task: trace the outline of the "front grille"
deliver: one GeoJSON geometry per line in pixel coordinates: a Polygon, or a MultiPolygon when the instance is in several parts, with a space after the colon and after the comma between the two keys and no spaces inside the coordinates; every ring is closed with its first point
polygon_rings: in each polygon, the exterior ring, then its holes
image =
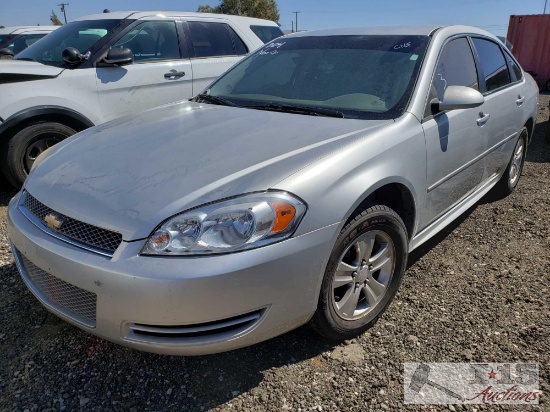
{"type": "Polygon", "coordinates": [[[25,208],[29,213],[37,219],[44,229],[68,239],[82,246],[96,249],[101,252],[105,252],[111,256],[122,242],[122,234],[105,229],[76,220],[56,212],[43,204],[35,198],[29,193],[25,191],[21,207],[25,208]],[[44,219],[51,214],[55,215],[61,218],[63,222],[60,228],[54,231],[47,226],[44,219]]]}
{"type": "Polygon", "coordinates": [[[64,281],[39,268],[19,252],[15,251],[16,256],[21,266],[21,273],[31,288],[46,305],[76,321],[89,327],[95,327],[96,319],[96,307],[97,295],[80,288],[64,281]]]}

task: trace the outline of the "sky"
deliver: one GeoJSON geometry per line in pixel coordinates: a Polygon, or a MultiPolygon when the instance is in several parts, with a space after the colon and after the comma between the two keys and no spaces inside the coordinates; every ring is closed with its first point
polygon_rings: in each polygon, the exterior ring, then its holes
{"type": "MultiPolygon", "coordinates": [[[[298,29],[303,30],[311,30],[328,28],[361,26],[416,25],[435,24],[439,25],[462,24],[478,26],[498,35],[506,35],[510,15],[533,14],[542,14],[546,0],[359,0],[277,0],[281,17],[279,22],[284,30],[290,30],[292,22],[295,18],[293,12],[300,11],[298,18],[298,29]]],[[[63,17],[58,4],[62,1],[70,4],[66,7],[67,21],[90,14],[101,13],[106,7],[112,11],[133,10],[159,10],[196,11],[198,6],[202,4],[214,6],[220,3],[217,0],[0,0],[0,25],[8,26],[50,24],[49,17],[53,9],[62,21],[63,17]]],[[[550,13],[550,3],[546,12],[550,13]]]]}

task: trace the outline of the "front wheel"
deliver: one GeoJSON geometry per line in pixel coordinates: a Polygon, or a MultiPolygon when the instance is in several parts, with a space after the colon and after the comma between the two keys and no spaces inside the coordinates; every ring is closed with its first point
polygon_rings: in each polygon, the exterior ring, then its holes
{"type": "Polygon", "coordinates": [[[10,184],[17,188],[21,187],[30,171],[35,160],[44,151],[63,140],[75,134],[75,130],[63,124],[52,122],[42,122],[28,126],[16,133],[6,145],[3,151],[2,171],[10,184]]]}
{"type": "Polygon", "coordinates": [[[342,340],[356,336],[372,326],[394,298],[402,279],[405,270],[407,258],[407,231],[401,218],[391,209],[382,205],[372,205],[355,215],[343,229],[335,245],[325,272],[318,303],[318,307],[310,323],[311,327],[325,337],[332,340],[342,340]]]}

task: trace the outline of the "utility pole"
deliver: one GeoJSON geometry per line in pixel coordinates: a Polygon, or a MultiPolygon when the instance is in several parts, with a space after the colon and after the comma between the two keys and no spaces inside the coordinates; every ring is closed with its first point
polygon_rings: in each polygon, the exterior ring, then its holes
{"type": "Polygon", "coordinates": [[[296,18],[296,26],[295,28],[297,33],[298,31],[298,13],[299,15],[300,11],[294,11],[293,13],[295,14],[296,18]]]}
{"type": "Polygon", "coordinates": [[[69,3],[62,3],[57,5],[61,7],[61,11],[63,12],[64,16],[65,25],[66,23],[67,25],[67,20],[65,6],[69,5],[69,3]]]}
{"type": "Polygon", "coordinates": [[[545,2],[543,14],[546,14],[547,0],[545,0],[545,2]]]}
{"type": "Polygon", "coordinates": [[[290,23],[292,23],[292,33],[294,33],[294,20],[290,23]]]}

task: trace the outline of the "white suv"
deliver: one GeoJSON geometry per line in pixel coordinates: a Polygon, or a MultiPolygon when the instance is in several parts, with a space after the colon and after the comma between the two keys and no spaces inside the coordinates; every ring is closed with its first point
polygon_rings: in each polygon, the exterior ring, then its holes
{"type": "Polygon", "coordinates": [[[0,60],[0,142],[2,171],[9,182],[18,188],[23,183],[37,156],[49,147],[81,130],[129,114],[194,96],[243,57],[272,39],[284,35],[276,23],[260,19],[214,14],[175,12],[118,12],[84,17],[62,27],[18,54],[14,60],[0,60]]]}

